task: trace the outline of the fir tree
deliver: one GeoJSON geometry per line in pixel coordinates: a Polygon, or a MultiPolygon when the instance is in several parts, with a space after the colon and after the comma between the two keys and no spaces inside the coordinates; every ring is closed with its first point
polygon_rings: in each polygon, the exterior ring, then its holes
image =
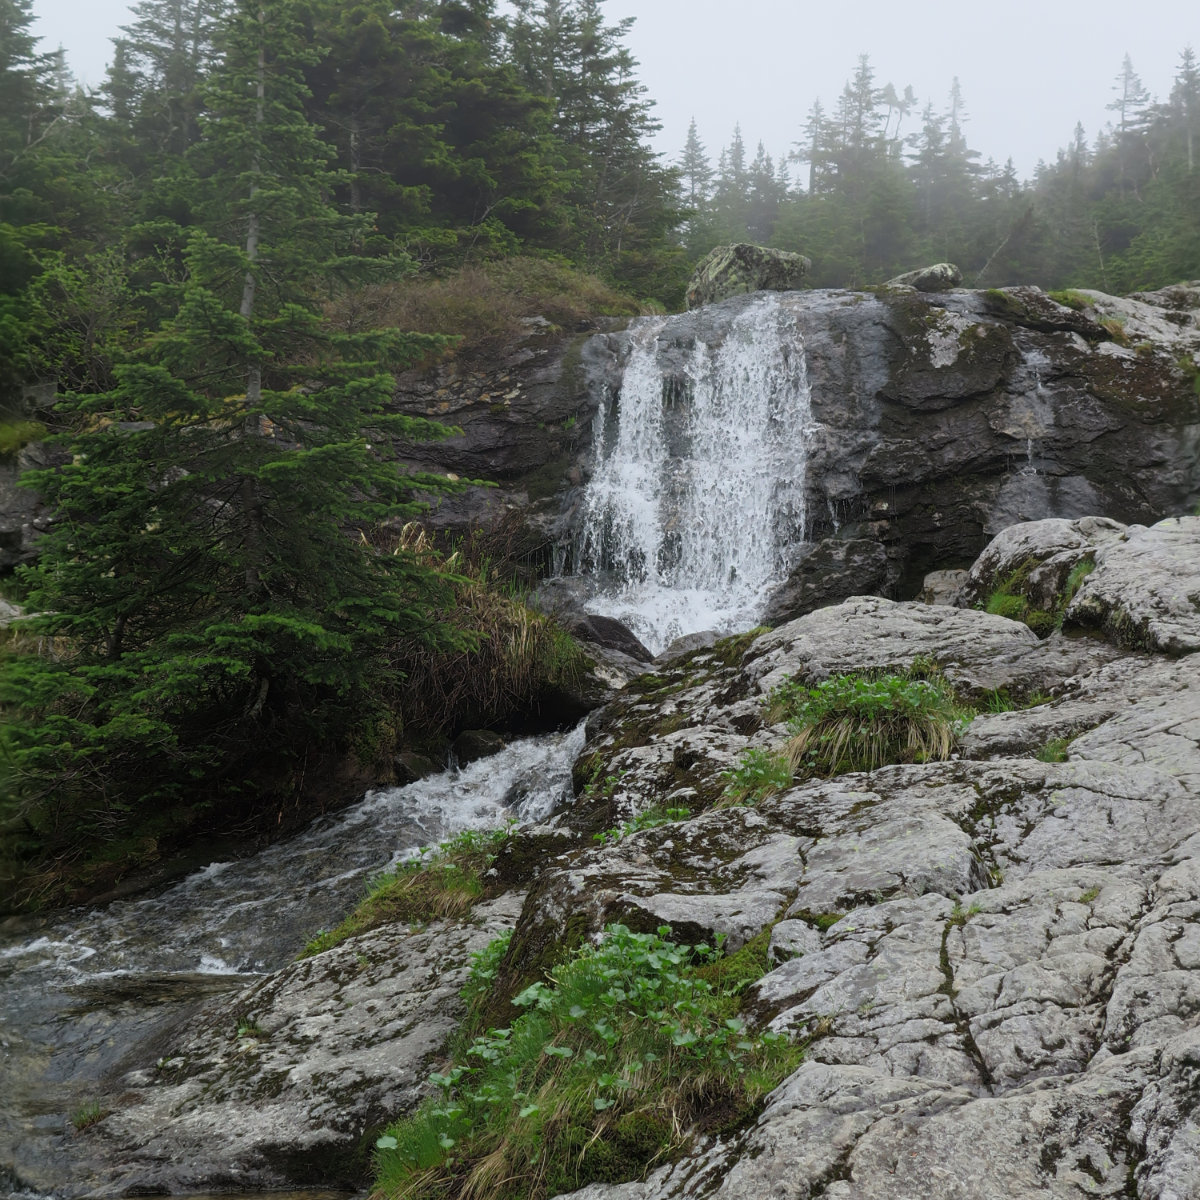
{"type": "Polygon", "coordinates": [[[279,787],[307,753],[369,743],[392,686],[389,646],[440,640],[441,576],[412,556],[370,548],[382,524],[416,512],[413,491],[449,487],[444,479],[405,475],[391,459],[390,439],[436,436],[441,428],[387,413],[393,382],[388,371],[441,349],[445,338],[391,333],[336,336],[322,326],[318,311],[332,279],[350,270],[357,226],[328,207],[327,149],[304,117],[303,67],[309,60],[292,0],[239,0],[209,92],[207,121],[197,153],[208,192],[210,227],[191,236],[175,312],[123,369],[112,392],[65,403],[67,462],[29,477],[57,513],[36,566],[25,575],[38,633],[71,648],[69,657],[16,656],[5,664],[0,701],[13,716],[2,743],[10,768],[7,816],[19,813],[48,849],[114,835],[156,806],[253,800],[279,787]]]}

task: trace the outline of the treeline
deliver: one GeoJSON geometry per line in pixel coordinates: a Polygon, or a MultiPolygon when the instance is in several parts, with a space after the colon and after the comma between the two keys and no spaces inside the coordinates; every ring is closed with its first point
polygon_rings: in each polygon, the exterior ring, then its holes
{"type": "Polygon", "coordinates": [[[694,123],[680,159],[681,198],[689,210],[682,234],[690,260],[728,241],[749,240],[811,255],[813,286],[867,286],[923,263],[952,260],[962,268],[967,285],[989,287],[1028,283],[1049,287],[1092,287],[1119,293],[1200,277],[1200,68],[1191,47],[1183,50],[1167,101],[1153,103],[1127,55],[1113,84],[1112,122],[1090,142],[1080,124],[1053,164],[1039,163],[1034,180],[1021,182],[1011,162],[986,161],[969,145],[967,103],[957,78],[943,104],[920,103],[910,87],[880,86],[865,55],[831,111],[818,100],[807,115],[801,141],[774,160],[760,141],[752,157],[739,127],[713,166],[694,123]]]}
{"type": "MultiPolygon", "coordinates": [[[[335,175],[330,198],[343,213],[373,217],[354,250],[395,270],[431,274],[516,253],[552,256],[641,295],[680,291],[684,269],[673,233],[680,219],[673,175],[648,146],[656,125],[624,39],[629,22],[608,23],[597,0],[519,0],[502,20],[494,0],[295,0],[287,6],[303,31],[303,119],[318,132],[335,175]]],[[[56,378],[67,387],[106,387],[110,363],[160,317],[154,290],[178,275],[183,245],[196,228],[223,237],[235,215],[212,190],[209,137],[219,119],[215,87],[241,0],[139,0],[116,42],[106,82],[90,95],[73,85],[59,53],[41,54],[31,34],[32,0],[0,0],[0,349],[9,388],[33,378],[56,378]]]]}

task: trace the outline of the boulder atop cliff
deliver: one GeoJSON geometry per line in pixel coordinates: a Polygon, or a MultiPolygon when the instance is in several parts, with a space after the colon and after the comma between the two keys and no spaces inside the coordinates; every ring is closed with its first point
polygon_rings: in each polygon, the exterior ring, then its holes
{"type": "Polygon", "coordinates": [[[765,290],[786,291],[799,289],[811,266],[811,260],[800,254],[772,249],[747,243],[716,247],[695,268],[686,293],[687,308],[694,309],[737,295],[765,290]]]}
{"type": "Polygon", "coordinates": [[[960,285],[963,277],[959,268],[953,263],[939,263],[930,266],[903,273],[887,281],[887,287],[911,287],[921,292],[941,292],[960,285]]]}

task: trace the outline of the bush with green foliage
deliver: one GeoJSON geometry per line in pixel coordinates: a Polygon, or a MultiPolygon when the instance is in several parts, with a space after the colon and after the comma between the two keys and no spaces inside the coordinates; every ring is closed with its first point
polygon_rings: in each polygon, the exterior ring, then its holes
{"type": "Polygon", "coordinates": [[[772,720],[786,720],[791,735],[784,749],[794,772],[823,776],[873,768],[893,763],[915,763],[948,759],[969,716],[946,681],[938,674],[915,678],[912,674],[863,673],[837,676],[811,687],[790,679],[771,692],[770,702],[772,720]]]}
{"type": "Polygon", "coordinates": [[[326,309],[332,324],[349,332],[388,326],[426,332],[458,335],[462,339],[455,356],[474,358],[496,353],[530,332],[525,319],[538,315],[566,330],[589,326],[598,316],[634,316],[646,311],[646,307],[592,276],[558,261],[517,256],[463,268],[440,276],[423,276],[396,282],[373,284],[338,295],[326,309]]]}
{"type": "Polygon", "coordinates": [[[737,765],[720,776],[727,784],[718,806],[731,805],[753,806],[768,796],[791,786],[793,779],[793,766],[786,753],[759,748],[752,748],[743,752],[737,765]]]}
{"type": "Polygon", "coordinates": [[[409,1200],[455,1195],[507,1200],[538,1200],[597,1181],[619,1182],[642,1177],[651,1166],[682,1151],[696,1132],[719,1133],[748,1119],[761,1099],[798,1063],[801,1051],[779,1035],[748,1030],[734,993],[744,985],[743,970],[730,970],[731,988],[704,979],[705,966],[721,959],[711,947],[673,944],[668,927],[641,935],[616,924],[607,928],[599,946],[588,946],[556,970],[549,982],[532,984],[512,1001],[522,1011],[509,1028],[492,1029],[476,1037],[445,1071],[430,1078],[439,1093],[378,1139],[376,1196],[409,1200]]]}

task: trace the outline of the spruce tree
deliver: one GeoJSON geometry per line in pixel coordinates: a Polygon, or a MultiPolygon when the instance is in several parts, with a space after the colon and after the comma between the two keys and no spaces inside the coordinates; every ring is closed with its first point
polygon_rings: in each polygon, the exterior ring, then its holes
{"type": "Polygon", "coordinates": [[[436,493],[447,480],[406,474],[391,460],[391,439],[438,435],[441,427],[388,413],[394,369],[441,350],[446,340],[433,335],[334,335],[320,322],[320,304],[337,278],[356,268],[349,250],[361,225],[329,208],[328,152],[304,117],[306,50],[293,0],[239,0],[225,37],[223,61],[209,91],[204,137],[197,150],[209,228],[192,233],[173,315],[120,370],[112,392],[66,401],[63,465],[28,477],[57,513],[36,566],[24,573],[31,607],[43,612],[26,626],[60,653],[11,657],[0,679],[0,701],[10,718],[2,743],[9,769],[6,804],[48,849],[117,836],[152,812],[187,821],[195,806],[278,794],[308,755],[371,746],[396,681],[388,663],[398,646],[444,640],[438,613],[446,585],[428,564],[378,541],[381,525],[416,513],[414,488],[436,493]]]}

